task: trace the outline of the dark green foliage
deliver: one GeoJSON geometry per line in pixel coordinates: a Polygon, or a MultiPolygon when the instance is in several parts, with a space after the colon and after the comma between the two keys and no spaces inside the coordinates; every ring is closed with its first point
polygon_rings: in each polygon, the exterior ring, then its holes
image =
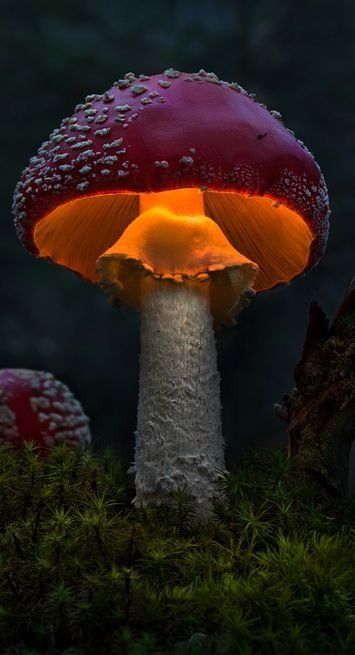
{"type": "Polygon", "coordinates": [[[84,654],[147,655],[215,655],[353,653],[355,649],[354,611],[355,607],[355,554],[351,503],[340,504],[318,496],[315,489],[296,479],[292,464],[281,451],[251,452],[238,470],[221,479],[221,499],[215,506],[213,519],[199,526],[189,499],[183,491],[177,493],[172,507],[132,508],[133,492],[120,465],[106,452],[100,461],[93,453],[83,454],[58,446],[47,460],[39,459],[31,443],[18,453],[0,447],[1,534],[0,539],[0,650],[3,655],[80,655],[84,654]]]}

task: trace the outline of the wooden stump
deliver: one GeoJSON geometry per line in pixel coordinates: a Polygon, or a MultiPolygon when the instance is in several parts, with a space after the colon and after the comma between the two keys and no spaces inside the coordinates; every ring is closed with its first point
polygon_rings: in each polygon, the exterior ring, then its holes
{"type": "Polygon", "coordinates": [[[351,445],[355,437],[355,278],[354,278],[331,326],[322,308],[315,301],[311,304],[309,322],[301,359],[295,369],[294,375],[296,387],[290,395],[285,395],[283,399],[284,405],[275,405],[275,412],[288,423],[289,447],[289,456],[295,458],[300,475],[310,477],[328,491],[335,495],[346,495],[348,490],[348,468],[351,445]]]}

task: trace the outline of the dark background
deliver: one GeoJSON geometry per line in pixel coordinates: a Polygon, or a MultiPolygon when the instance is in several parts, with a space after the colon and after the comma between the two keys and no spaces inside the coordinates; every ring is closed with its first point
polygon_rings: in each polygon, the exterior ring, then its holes
{"type": "Polygon", "coordinates": [[[13,189],[23,167],[48,135],[87,93],[102,92],[126,72],[157,73],[171,66],[189,72],[204,68],[257,94],[259,100],[282,113],[285,122],[313,152],[323,170],[330,191],[332,228],[327,252],[317,268],[289,286],[260,295],[241,316],[237,327],[218,333],[219,365],[222,377],[223,420],[229,461],[233,461],[250,445],[268,445],[286,443],[285,426],[274,414],[271,405],[293,386],[292,372],[301,352],[310,300],[317,299],[332,316],[354,272],[355,228],[354,180],[355,176],[355,46],[354,37],[355,3],[351,0],[221,0],[217,2],[186,0],[84,0],[0,0],[1,12],[0,41],[1,92],[0,196],[1,228],[0,263],[0,359],[2,367],[47,368],[74,389],[92,420],[92,430],[97,444],[111,444],[125,461],[132,460],[138,383],[139,318],[133,311],[113,309],[99,289],[52,265],[32,259],[21,247],[14,230],[10,211],[13,189]]]}

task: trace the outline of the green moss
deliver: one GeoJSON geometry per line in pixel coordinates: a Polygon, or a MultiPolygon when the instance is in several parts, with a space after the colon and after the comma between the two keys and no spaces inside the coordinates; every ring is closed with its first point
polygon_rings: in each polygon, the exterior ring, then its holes
{"type": "Polygon", "coordinates": [[[182,491],[177,493],[172,507],[132,509],[133,493],[121,468],[107,452],[100,458],[57,446],[47,461],[38,458],[32,444],[17,452],[0,447],[0,652],[5,655],[83,655],[161,655],[338,654],[355,653],[355,554],[352,504],[328,499],[304,482],[298,481],[292,464],[281,451],[250,452],[239,469],[221,480],[222,500],[215,505],[213,518],[205,525],[197,525],[189,497],[182,491]]]}

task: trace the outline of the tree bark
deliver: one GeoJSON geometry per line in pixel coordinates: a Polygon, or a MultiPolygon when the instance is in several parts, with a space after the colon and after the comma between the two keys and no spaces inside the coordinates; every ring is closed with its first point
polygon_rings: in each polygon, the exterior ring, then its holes
{"type": "Polygon", "coordinates": [[[288,423],[289,447],[289,456],[296,460],[298,470],[300,475],[311,478],[333,495],[346,495],[348,490],[348,469],[350,449],[355,436],[355,278],[354,278],[331,326],[320,305],[315,302],[311,303],[309,322],[301,359],[295,369],[294,375],[296,387],[290,395],[284,396],[284,406],[275,405],[275,412],[288,423]]]}

